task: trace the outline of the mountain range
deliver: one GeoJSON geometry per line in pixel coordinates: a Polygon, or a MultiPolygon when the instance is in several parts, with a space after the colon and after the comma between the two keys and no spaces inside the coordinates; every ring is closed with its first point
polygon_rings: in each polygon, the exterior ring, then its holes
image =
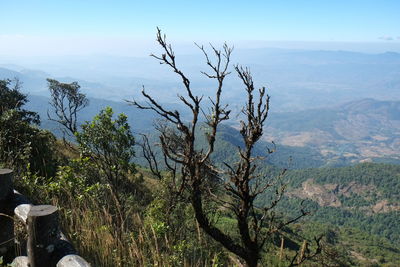
{"type": "Polygon", "coordinates": [[[272,114],[264,138],[267,140],[274,140],[276,143],[294,147],[309,147],[321,154],[321,157],[326,159],[332,163],[341,161],[354,163],[366,161],[385,161],[399,162],[400,158],[400,101],[379,101],[372,99],[363,99],[358,101],[354,101],[339,105],[333,108],[318,109],[314,109],[296,112],[280,113],[272,114]]]}
{"type": "MultiPolygon", "coordinates": [[[[330,244],[341,247],[361,264],[379,264],[390,264],[398,262],[400,233],[397,223],[400,210],[399,196],[400,146],[400,53],[387,53],[374,55],[340,51],[294,51],[270,49],[238,51],[234,59],[251,66],[257,85],[270,85],[271,107],[263,137],[254,149],[254,156],[261,156],[259,167],[267,174],[274,175],[278,168],[289,168],[285,178],[287,185],[286,195],[279,204],[280,208],[296,216],[302,204],[311,213],[306,224],[300,223],[297,228],[310,228],[306,232],[319,234],[322,226],[330,244]],[[268,149],[275,151],[271,154],[267,153],[268,149]]],[[[153,112],[136,109],[122,100],[135,98],[141,101],[139,90],[143,84],[168,109],[177,110],[188,120],[184,107],[176,99],[176,93],[180,90],[179,83],[175,76],[150,59],[108,58],[69,58],[60,67],[55,64],[34,63],[27,68],[7,63],[0,64],[0,79],[19,78],[23,83],[22,91],[29,95],[26,109],[38,112],[42,120],[41,127],[48,129],[60,137],[59,125],[48,119],[47,114],[52,115],[46,78],[55,78],[64,82],[78,81],[89,98],[89,105],[79,115],[79,123],[90,120],[104,107],[111,106],[115,113],[125,113],[134,133],[148,133],[152,143],[158,142],[158,135],[152,126],[157,117],[153,112]]],[[[242,85],[230,78],[225,84],[224,99],[232,108],[230,124],[221,124],[212,160],[221,166],[223,162],[234,163],[237,159],[237,148],[243,146],[242,138],[238,130],[243,96],[242,85]]],[[[200,66],[202,58],[198,55],[183,55],[181,63],[191,77],[196,93],[208,95],[211,82],[201,78],[197,71],[205,69],[200,66]]],[[[269,202],[269,194],[264,194],[255,201],[261,205],[269,202]]],[[[145,166],[141,151],[137,149],[135,162],[145,166]]],[[[198,146],[204,146],[205,139],[199,138],[198,146]]],[[[198,131],[199,136],[203,126],[201,121],[198,131]]]]}
{"type": "MultiPolygon", "coordinates": [[[[260,155],[266,146],[271,146],[272,140],[277,146],[277,152],[268,158],[278,164],[285,165],[292,156],[291,165],[299,167],[340,166],[366,161],[390,162],[395,163],[400,162],[400,75],[400,54],[389,52],[381,54],[370,54],[342,51],[316,51],[273,49],[262,49],[235,50],[231,62],[241,62],[252,70],[256,86],[266,85],[271,96],[270,114],[260,149],[260,155]]],[[[181,91],[179,80],[170,70],[151,57],[143,58],[99,56],[42,59],[30,61],[0,62],[0,79],[17,77],[23,84],[22,91],[28,94],[30,99],[27,107],[41,114],[44,127],[56,131],[57,126],[46,120],[49,108],[46,78],[54,78],[64,82],[77,81],[90,99],[90,105],[80,115],[81,122],[89,120],[105,106],[112,106],[116,113],[126,113],[135,132],[152,132],[153,121],[156,117],[152,113],[135,109],[127,104],[123,99],[144,101],[140,94],[142,85],[166,106],[185,114],[184,108],[176,98],[176,94],[181,91]]],[[[221,140],[235,147],[240,141],[237,131],[244,91],[238,79],[232,73],[226,81],[223,95],[224,103],[229,103],[233,121],[222,129],[221,140]]],[[[200,72],[208,70],[200,53],[177,55],[177,63],[191,80],[194,92],[200,95],[209,96],[214,85],[211,80],[205,78],[200,72]]],[[[206,96],[204,101],[207,106],[206,96]]]]}
{"type": "MultiPolygon", "coordinates": [[[[234,50],[231,60],[233,64],[239,63],[250,68],[253,75],[256,87],[265,86],[272,99],[272,110],[281,112],[301,110],[338,105],[345,102],[367,98],[386,100],[400,99],[400,54],[392,52],[377,54],[371,54],[343,51],[317,51],[262,48],[258,49],[242,49],[234,50]]],[[[19,77],[25,84],[26,92],[47,95],[45,79],[50,77],[67,82],[75,80],[81,84],[83,91],[91,97],[110,99],[116,101],[134,97],[139,99],[142,86],[158,95],[164,102],[177,103],[176,95],[182,88],[178,78],[167,66],[158,64],[155,58],[123,57],[95,55],[91,56],[78,56],[46,58],[38,58],[0,62],[0,78],[19,77]]],[[[209,70],[200,51],[195,50],[190,54],[177,54],[176,60],[179,67],[190,78],[193,89],[197,94],[208,96],[215,87],[215,83],[200,73],[209,70]]],[[[233,72],[225,81],[224,100],[234,108],[242,105],[243,86],[233,72]]]]}
{"type": "MultiPolygon", "coordinates": [[[[335,108],[315,109],[284,113],[276,112],[270,113],[263,138],[255,148],[255,153],[260,156],[267,156],[267,161],[275,165],[292,168],[300,168],[330,166],[342,166],[365,162],[375,162],[400,163],[400,101],[381,101],[370,99],[362,99],[362,100],[345,103],[335,108]],[[266,152],[267,148],[271,149],[275,148],[276,152],[270,155],[266,152]]],[[[157,134],[152,127],[157,118],[153,112],[136,109],[125,102],[118,102],[93,98],[89,98],[89,106],[84,109],[79,116],[80,122],[89,121],[102,109],[107,106],[111,106],[116,114],[125,113],[132,128],[135,133],[150,133],[154,142],[158,141],[157,134]]],[[[242,139],[237,128],[239,124],[237,119],[229,124],[221,125],[217,143],[216,160],[232,156],[231,151],[242,145],[242,139]]],[[[27,108],[39,113],[42,119],[42,126],[58,134],[58,125],[47,119],[47,110],[51,111],[48,97],[30,95],[27,108]]],[[[183,107],[169,104],[165,104],[166,107],[183,112],[183,107]]]]}

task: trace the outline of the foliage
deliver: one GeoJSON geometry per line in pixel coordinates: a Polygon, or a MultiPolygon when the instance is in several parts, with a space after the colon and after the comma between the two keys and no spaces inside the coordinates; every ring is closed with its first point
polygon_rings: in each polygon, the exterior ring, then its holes
{"type": "Polygon", "coordinates": [[[0,159],[5,165],[13,169],[19,173],[23,172],[28,169],[41,175],[47,176],[55,173],[58,157],[55,147],[56,138],[48,131],[42,130],[31,123],[39,123],[39,116],[34,112],[23,109],[23,105],[27,102],[26,96],[19,92],[19,84],[17,82],[14,88],[9,88],[10,80],[0,80],[0,148],[0,159]]]}
{"type": "MultiPolygon", "coordinates": [[[[100,183],[93,183],[99,174],[93,171],[95,167],[89,158],[72,159],[68,165],[59,168],[57,174],[54,178],[45,178],[27,171],[16,183],[17,189],[22,192],[35,202],[47,202],[59,207],[64,231],[73,242],[81,255],[95,266],[179,266],[183,265],[204,266],[224,260],[220,246],[213,243],[197,228],[187,204],[181,203],[178,209],[168,213],[168,200],[171,196],[163,185],[154,183],[154,179],[148,177],[148,171],[140,172],[147,182],[141,186],[151,188],[156,199],[150,203],[142,200],[151,199],[148,190],[141,189],[140,194],[141,202],[136,201],[142,208],[146,207],[144,211],[138,211],[134,204],[126,199],[129,195],[121,195],[123,208],[123,221],[130,221],[124,229],[120,225],[115,223],[115,209],[118,204],[109,192],[109,188],[105,185],[100,183]],[[167,217],[171,218],[167,225],[167,217]]],[[[127,179],[137,179],[131,176],[127,179]]]]}
{"type": "Polygon", "coordinates": [[[307,224],[302,225],[299,232],[301,232],[305,235],[312,235],[316,232],[325,232],[325,246],[329,248],[325,252],[330,253],[333,249],[337,251],[336,261],[341,261],[346,260],[350,266],[368,266],[374,263],[380,266],[396,266],[396,264],[400,259],[399,249],[397,248],[386,239],[378,235],[371,234],[364,230],[357,229],[357,227],[339,226],[334,224],[311,222],[307,222],[307,224]],[[358,257],[354,257],[354,255],[359,255],[358,257]]]}
{"type": "Polygon", "coordinates": [[[68,134],[73,135],[77,132],[77,113],[89,104],[88,100],[84,94],[80,92],[80,87],[77,82],[69,83],[62,83],[56,80],[52,79],[47,79],[48,83],[48,87],[50,91],[51,96],[51,100],[50,104],[54,109],[54,111],[56,118],[52,118],[48,112],[49,119],[57,122],[61,124],[66,129],[63,129],[64,135],[68,130],[68,134]]]}
{"type": "Polygon", "coordinates": [[[29,111],[22,108],[27,102],[27,96],[20,92],[21,85],[18,79],[12,81],[8,79],[4,80],[0,80],[0,116],[4,116],[2,115],[9,110],[16,110],[16,119],[29,123],[40,124],[40,118],[36,112],[29,111]]]}
{"type": "MultiPolygon", "coordinates": [[[[290,181],[288,185],[288,191],[301,187],[302,183],[311,178],[319,185],[331,185],[332,190],[327,193],[336,194],[342,205],[338,207],[321,207],[316,202],[309,199],[303,200],[293,197],[283,199],[278,207],[279,210],[294,214],[300,202],[305,208],[313,212],[308,218],[306,224],[317,229],[316,225],[325,225],[336,233],[337,246],[345,246],[347,250],[355,251],[368,260],[380,259],[388,264],[398,261],[399,246],[400,234],[398,225],[399,211],[391,210],[374,212],[371,208],[381,201],[386,200],[388,204],[398,208],[399,190],[400,185],[399,180],[400,166],[395,165],[372,163],[364,163],[353,166],[338,168],[326,168],[295,170],[288,171],[286,177],[290,181]],[[345,195],[339,192],[342,188],[346,188],[353,185],[345,195]]],[[[268,195],[263,195],[258,201],[268,201],[268,195]]]]}
{"type": "Polygon", "coordinates": [[[102,173],[106,179],[106,182],[110,184],[114,189],[120,189],[123,181],[126,177],[126,173],[135,173],[135,168],[132,160],[135,154],[133,147],[135,141],[127,121],[127,117],[123,114],[119,114],[117,118],[113,120],[113,110],[108,106],[92,119],[93,120],[82,125],[82,132],[75,133],[79,147],[83,155],[89,157],[102,173]]]}
{"type": "Polygon", "coordinates": [[[205,266],[211,265],[214,266],[219,262],[227,262],[227,253],[223,250],[222,246],[213,240],[200,229],[198,224],[194,218],[194,214],[189,203],[177,200],[169,185],[172,178],[169,173],[164,173],[163,178],[153,192],[154,198],[145,211],[144,221],[144,225],[148,231],[153,232],[158,241],[158,249],[165,257],[169,266],[177,266],[188,265],[192,266],[198,264],[205,266]]]}
{"type": "MultiPolygon", "coordinates": [[[[229,117],[229,111],[220,105],[222,81],[228,73],[221,58],[229,61],[230,49],[225,47],[225,54],[212,47],[217,59],[217,65],[212,63],[202,47],[208,65],[216,75],[204,73],[208,78],[217,79],[217,95],[211,102],[209,114],[200,108],[201,97],[192,95],[189,79],[176,67],[174,53],[159,33],[158,37],[167,54],[157,58],[174,69],[182,79],[188,95],[179,98],[194,114],[193,120],[189,123],[176,111],[168,111],[143,91],[152,105],[141,107],[154,110],[170,121],[169,125],[160,125],[162,158],[146,154],[159,165],[151,165],[151,170],[133,166],[135,140],[132,134],[125,115],[121,114],[114,119],[112,108],[103,109],[93,120],[82,125],[82,132],[77,131],[76,113],[87,104],[85,96],[81,94],[77,83],[65,84],[49,79],[49,85],[56,108],[62,108],[56,120],[76,136],[81,155],[77,155],[72,143],[62,148],[53,135],[36,127],[40,120],[36,113],[22,109],[27,100],[19,91],[19,84],[4,79],[0,83],[0,166],[12,167],[19,172],[14,186],[36,203],[46,202],[59,206],[64,231],[75,244],[79,252],[95,266],[222,266],[241,265],[240,261],[232,252],[246,260],[249,265],[276,266],[296,265],[311,266],[391,266],[400,261],[398,211],[374,214],[366,212],[366,208],[383,199],[396,206],[400,195],[399,166],[367,163],[345,168],[325,168],[289,171],[285,173],[289,181],[287,187],[280,178],[281,170],[267,164],[285,165],[285,156],[258,161],[260,166],[254,163],[271,148],[264,143],[258,143],[268,111],[268,96],[264,97],[264,88],[255,94],[250,72],[237,66],[236,71],[246,87],[248,98],[244,111],[245,118],[239,132],[218,124],[229,117]],[[342,208],[320,207],[315,201],[284,197],[284,192],[298,187],[311,176],[319,184],[337,184],[344,186],[354,183],[372,187],[359,194],[339,195],[342,208]],[[305,221],[294,223],[307,212],[297,210],[301,204],[314,213],[305,221]],[[59,149],[69,158],[61,161],[58,154],[59,149]],[[197,121],[199,114],[204,114],[204,122],[197,121]],[[163,160],[166,171],[158,168],[163,160]],[[312,243],[323,232],[324,237],[312,243]]],[[[311,165],[320,166],[321,162],[315,154],[311,165]]],[[[289,153],[310,153],[304,149],[294,150],[289,153]]],[[[293,168],[305,166],[299,161],[293,168]]],[[[145,149],[151,148],[148,138],[146,143],[145,149]]]]}

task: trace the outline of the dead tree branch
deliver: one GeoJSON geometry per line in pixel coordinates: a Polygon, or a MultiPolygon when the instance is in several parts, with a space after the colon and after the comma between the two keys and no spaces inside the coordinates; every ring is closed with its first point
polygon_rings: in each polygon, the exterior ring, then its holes
{"type": "MultiPolygon", "coordinates": [[[[260,181],[262,178],[255,163],[259,158],[253,156],[253,148],[263,134],[264,124],[268,116],[270,98],[266,93],[265,86],[256,91],[250,69],[235,65],[234,69],[243,85],[247,96],[246,102],[242,111],[244,118],[241,122],[240,133],[243,139],[244,147],[239,149],[239,158],[237,163],[230,165],[224,162],[226,169],[218,169],[209,158],[214,152],[218,126],[223,122],[229,119],[230,111],[227,105],[222,104],[222,94],[225,78],[230,74],[229,70],[232,48],[225,44],[221,51],[211,45],[211,54],[202,46],[196,44],[204,56],[209,70],[200,72],[206,77],[215,81],[216,85],[213,97],[209,97],[210,106],[206,112],[201,105],[202,97],[194,95],[189,79],[178,66],[174,52],[171,45],[167,43],[165,35],[157,28],[157,41],[163,51],[161,55],[151,55],[179,76],[186,92],[185,96],[178,95],[179,100],[189,109],[192,119],[188,122],[183,120],[178,111],[166,109],[143,89],[142,94],[147,102],[143,104],[134,100],[129,102],[139,109],[152,110],[169,123],[168,126],[158,127],[162,151],[169,170],[176,172],[176,166],[180,166],[179,185],[174,178],[174,186],[177,194],[187,193],[197,221],[199,225],[205,232],[231,252],[242,258],[248,266],[256,266],[261,256],[261,252],[268,237],[274,232],[289,224],[298,220],[307,213],[303,211],[301,215],[284,223],[275,223],[275,217],[271,211],[281,199],[286,187],[280,182],[285,171],[274,181],[260,181]],[[207,213],[206,204],[210,199],[233,212],[237,222],[237,229],[240,236],[240,242],[236,240],[215,225],[211,215],[207,213]],[[206,127],[207,148],[199,150],[195,148],[196,132],[199,122],[199,115],[203,115],[206,127]],[[274,200],[266,208],[255,207],[255,200],[268,189],[278,187],[274,200]],[[212,181],[217,181],[223,191],[221,196],[213,192],[212,181]]],[[[272,149],[267,152],[272,153],[272,149]]]]}

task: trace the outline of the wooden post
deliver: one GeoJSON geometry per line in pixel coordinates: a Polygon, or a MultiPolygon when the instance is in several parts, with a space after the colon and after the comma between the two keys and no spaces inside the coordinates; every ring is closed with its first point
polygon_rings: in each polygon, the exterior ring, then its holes
{"type": "Polygon", "coordinates": [[[30,267],[52,266],[56,265],[49,264],[52,262],[51,255],[57,242],[60,238],[60,234],[57,207],[49,205],[40,205],[38,206],[32,206],[28,213],[27,224],[28,238],[27,251],[30,267]]]}
{"type": "MultiPolygon", "coordinates": [[[[78,255],[72,244],[71,244],[63,233],[59,231],[58,223],[58,219],[54,220],[55,216],[57,216],[57,208],[53,206],[47,206],[50,208],[44,211],[42,206],[34,206],[22,195],[15,191],[14,195],[15,205],[17,205],[14,210],[15,216],[29,227],[28,233],[33,238],[29,241],[31,248],[29,252],[32,258],[38,258],[37,250],[44,250],[40,248],[46,248],[46,256],[40,261],[45,263],[45,265],[41,265],[37,264],[36,266],[45,266],[76,267],[88,267],[91,265],[88,263],[78,255]],[[36,247],[38,243],[38,239],[43,240],[43,235],[49,235],[40,230],[38,234],[38,228],[44,228],[40,226],[40,220],[49,221],[51,222],[46,231],[56,233],[58,234],[53,238],[43,243],[50,243],[47,245],[40,245],[36,247]],[[27,223],[31,220],[32,215],[37,215],[35,210],[39,210],[40,216],[35,216],[34,222],[27,223]],[[35,235],[30,234],[36,231],[35,235]],[[52,209],[56,210],[52,213],[51,213],[52,209]],[[50,214],[45,216],[46,212],[50,214]],[[55,229],[52,232],[51,229],[55,229]]],[[[21,257],[19,257],[18,261],[14,261],[17,267],[21,266],[28,267],[24,265],[25,260],[21,257]]],[[[29,261],[27,257],[25,261],[29,261]]]]}
{"type": "MultiPolygon", "coordinates": [[[[79,256],[73,246],[60,230],[57,206],[45,205],[36,206],[32,205],[28,199],[17,191],[13,190],[11,185],[11,193],[7,205],[8,209],[12,210],[11,214],[15,214],[16,218],[23,222],[27,226],[28,238],[27,251],[28,257],[24,256],[15,257],[13,264],[17,267],[39,267],[46,266],[69,267],[90,267],[89,263],[79,256]]],[[[0,176],[0,184],[10,184],[2,180],[0,176]]],[[[0,235],[2,232],[3,228],[0,228],[0,235]]],[[[0,189],[4,189],[2,186],[0,189]]]]}
{"type": "Polygon", "coordinates": [[[0,169],[0,256],[4,256],[3,257],[5,261],[11,261],[12,257],[14,241],[14,237],[13,212],[10,208],[9,202],[13,195],[13,184],[12,180],[13,174],[12,170],[6,169],[0,169]]]}
{"type": "Polygon", "coordinates": [[[37,256],[35,259],[36,253],[36,231],[35,226],[36,218],[34,217],[28,217],[27,222],[27,229],[28,235],[27,246],[28,262],[30,267],[38,267],[39,265],[37,262],[37,256]]]}

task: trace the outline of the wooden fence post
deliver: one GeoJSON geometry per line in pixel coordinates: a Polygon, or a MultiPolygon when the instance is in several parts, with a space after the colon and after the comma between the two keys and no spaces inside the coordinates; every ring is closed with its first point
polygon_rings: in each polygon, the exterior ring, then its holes
{"type": "Polygon", "coordinates": [[[13,214],[13,210],[10,210],[9,201],[13,195],[13,184],[12,180],[13,174],[12,170],[6,169],[0,169],[0,256],[3,256],[6,261],[11,260],[12,255],[13,251],[14,239],[14,233],[13,214]]]}
{"type": "MultiPolygon", "coordinates": [[[[21,204],[16,207],[14,212],[18,219],[25,223],[27,227],[28,236],[28,256],[33,259],[31,260],[24,256],[21,256],[14,259],[13,264],[17,267],[28,267],[28,262],[33,262],[34,265],[30,264],[30,267],[34,266],[71,267],[90,267],[90,264],[78,255],[75,249],[60,230],[58,224],[58,215],[57,208],[53,206],[34,206],[31,204],[21,204]],[[39,256],[44,254],[44,256],[39,256]]],[[[16,194],[22,201],[17,203],[26,203],[25,199],[23,199],[21,195],[16,194]]]]}
{"type": "Polygon", "coordinates": [[[57,207],[49,205],[42,205],[36,206],[32,205],[28,199],[13,189],[13,174],[12,170],[6,169],[0,169],[0,258],[2,255],[7,262],[14,260],[13,263],[16,267],[37,267],[48,266],[67,267],[90,267],[90,264],[78,255],[71,243],[65,237],[60,230],[58,211],[57,207]],[[26,224],[28,234],[27,251],[28,257],[24,256],[15,257],[14,252],[14,214],[20,220],[26,224]]]}
{"type": "Polygon", "coordinates": [[[27,249],[28,259],[31,267],[52,266],[52,260],[50,256],[54,250],[57,242],[60,238],[61,232],[59,226],[57,207],[49,205],[40,205],[36,206],[32,206],[28,213],[27,224],[28,238],[27,249]]]}

